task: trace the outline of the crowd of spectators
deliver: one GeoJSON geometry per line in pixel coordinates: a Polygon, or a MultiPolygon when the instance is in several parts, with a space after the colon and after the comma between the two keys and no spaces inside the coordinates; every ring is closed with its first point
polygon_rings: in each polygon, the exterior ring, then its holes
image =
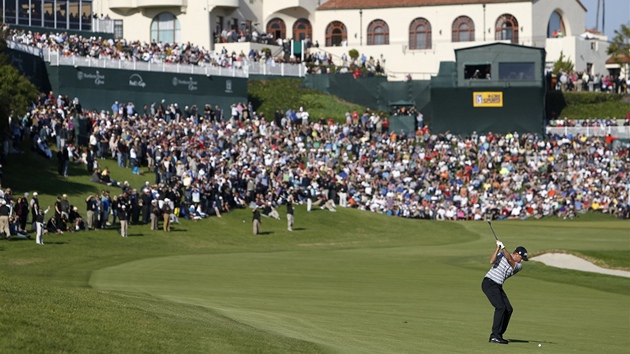
{"type": "Polygon", "coordinates": [[[581,72],[573,71],[567,73],[561,71],[555,76],[549,71],[547,75],[548,87],[553,87],[557,90],[566,91],[589,91],[609,93],[625,94],[630,92],[630,78],[625,78],[620,75],[613,75],[593,74],[585,71],[581,72]],[[555,85],[551,84],[555,79],[555,85]]]}
{"type": "MultiPolygon", "coordinates": [[[[152,203],[169,206],[168,216],[197,220],[226,213],[235,208],[271,206],[277,208],[291,196],[297,204],[318,205],[333,212],[339,206],[408,218],[447,220],[520,219],[549,217],[574,218],[587,211],[612,214],[624,218],[630,217],[630,154],[628,148],[614,145],[602,138],[579,135],[568,137],[555,135],[474,133],[464,136],[431,133],[425,125],[412,134],[389,131],[375,111],[347,113],[344,121],[326,120],[302,115],[299,120],[293,109],[279,110],[271,121],[262,120],[250,105],[243,105],[224,118],[210,111],[171,111],[167,114],[158,114],[163,108],[139,112],[116,109],[100,112],[83,110],[78,100],[43,94],[37,105],[24,118],[12,120],[13,139],[30,138],[34,149],[47,157],[53,157],[40,147],[56,145],[57,159],[85,166],[92,175],[91,181],[104,185],[102,195],[95,198],[94,212],[83,227],[101,227],[115,221],[118,201],[126,206],[131,224],[151,223],[152,203]],[[140,187],[112,180],[107,169],[100,169],[102,159],[115,159],[121,167],[146,175],[146,183],[140,187]],[[84,144],[80,143],[76,120],[85,120],[89,131],[84,144]],[[110,198],[107,189],[117,190],[110,198]]],[[[60,174],[68,173],[60,163],[60,174]]]]}
{"type": "Polygon", "coordinates": [[[629,111],[624,119],[618,119],[615,117],[587,119],[569,119],[568,117],[552,120],[549,122],[548,126],[553,127],[587,127],[602,128],[609,127],[626,126],[630,126],[630,113],[629,111]]]}
{"type": "MultiPolygon", "coordinates": [[[[290,44],[288,40],[276,39],[265,33],[225,30],[217,35],[216,50],[209,50],[201,46],[190,43],[175,43],[130,41],[123,39],[104,38],[93,36],[89,37],[65,32],[40,32],[29,30],[11,28],[6,24],[2,24],[3,39],[57,52],[66,57],[83,57],[152,63],[153,64],[179,64],[242,69],[246,64],[257,63],[288,63],[295,64],[302,63],[301,58],[290,53],[290,44]],[[276,45],[282,48],[274,54],[268,47],[258,50],[251,49],[246,54],[243,50],[229,52],[221,43],[241,42],[250,41],[276,45]]],[[[306,54],[303,61],[308,74],[351,73],[356,77],[383,74],[384,70],[379,60],[364,55],[350,60],[344,52],[338,63],[334,63],[332,55],[318,50],[319,44],[313,44],[306,38],[306,54]]]]}
{"type": "Polygon", "coordinates": [[[262,62],[267,63],[284,61],[284,55],[273,57],[270,50],[251,50],[247,53],[234,51],[229,53],[225,47],[215,50],[209,50],[201,46],[189,42],[185,43],[175,43],[131,41],[124,39],[106,39],[94,36],[89,37],[65,32],[40,32],[28,30],[9,28],[7,24],[3,24],[2,32],[5,39],[39,48],[57,52],[64,56],[87,57],[99,59],[110,59],[126,61],[134,61],[151,63],[184,64],[204,66],[236,67],[241,68],[244,62],[262,62]]]}

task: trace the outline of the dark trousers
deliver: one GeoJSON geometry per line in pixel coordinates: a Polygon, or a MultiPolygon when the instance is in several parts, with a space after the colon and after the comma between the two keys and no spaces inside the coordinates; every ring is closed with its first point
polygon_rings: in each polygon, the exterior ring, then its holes
{"type": "Polygon", "coordinates": [[[492,336],[494,337],[501,338],[507,329],[513,310],[513,309],[505,292],[503,291],[502,286],[488,278],[484,278],[481,286],[483,291],[492,305],[495,309],[492,330],[492,336]]]}

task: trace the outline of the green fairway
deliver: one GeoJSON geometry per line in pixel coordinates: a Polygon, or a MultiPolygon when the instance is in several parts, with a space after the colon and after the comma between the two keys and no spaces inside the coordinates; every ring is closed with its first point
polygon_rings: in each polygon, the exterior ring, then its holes
{"type": "MultiPolygon", "coordinates": [[[[197,222],[183,221],[172,232],[150,231],[148,226],[131,226],[126,240],[113,229],[45,237],[45,247],[28,240],[0,241],[0,331],[0,352],[181,353],[478,353],[495,352],[528,353],[532,351],[554,353],[624,353],[630,345],[630,279],[554,268],[535,262],[524,263],[524,270],[504,285],[516,312],[505,337],[514,340],[507,347],[488,344],[493,310],[479,287],[495,242],[486,222],[434,222],[403,219],[343,208],[336,213],[318,210],[309,213],[297,206],[295,232],[287,231],[282,208],[283,221],[263,219],[261,236],[252,236],[250,210],[241,210],[197,222]]],[[[610,267],[630,269],[630,222],[588,214],[575,221],[556,220],[494,222],[495,231],[509,248],[524,244],[532,255],[548,251],[571,252],[610,267]]],[[[24,168],[6,177],[3,186],[11,186],[16,194],[38,190],[47,205],[55,194],[65,193],[84,212],[84,196],[101,189],[76,167],[73,178],[57,178],[53,163],[28,155],[13,157],[11,163],[40,164],[37,170],[24,168]]],[[[108,161],[115,179],[127,179],[136,187],[149,178],[133,175],[108,161]]]]}

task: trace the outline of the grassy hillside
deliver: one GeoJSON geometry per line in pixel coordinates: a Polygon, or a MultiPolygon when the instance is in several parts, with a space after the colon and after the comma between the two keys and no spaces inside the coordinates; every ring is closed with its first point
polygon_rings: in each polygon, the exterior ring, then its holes
{"type": "Polygon", "coordinates": [[[630,96],[624,96],[604,93],[584,92],[565,92],[564,95],[566,103],[566,107],[561,112],[559,117],[567,117],[573,119],[615,118],[620,119],[624,119],[630,112],[630,96]]]}
{"type": "MultiPolygon", "coordinates": [[[[408,220],[343,208],[336,213],[316,209],[310,213],[297,206],[295,232],[287,232],[283,208],[279,208],[284,220],[263,219],[261,236],[252,236],[250,210],[241,210],[197,222],[182,221],[170,234],[149,230],[148,226],[130,226],[130,238],[123,239],[114,229],[47,236],[43,247],[30,240],[0,241],[0,329],[3,333],[0,352],[165,353],[482,353],[502,349],[487,343],[493,310],[479,288],[495,243],[492,234],[484,222],[439,222],[408,220]]],[[[627,310],[630,302],[630,279],[551,268],[535,262],[527,262],[524,271],[508,281],[505,288],[516,310],[506,337],[516,340],[509,344],[510,353],[529,353],[542,343],[542,350],[557,353],[625,352],[630,344],[627,310]]],[[[630,269],[629,222],[596,215],[589,215],[574,221],[556,220],[495,222],[495,230],[509,248],[524,244],[532,255],[553,249],[589,257],[611,267],[630,269]]],[[[84,196],[100,189],[79,166],[72,168],[70,178],[57,177],[54,162],[28,154],[11,156],[3,183],[19,194],[38,190],[46,204],[52,203],[53,196],[65,192],[84,214],[84,196]]],[[[136,176],[108,161],[113,177],[139,187],[149,176],[136,176]]]]}
{"type": "Polygon", "coordinates": [[[248,85],[249,98],[257,109],[258,112],[263,112],[265,117],[269,120],[274,119],[274,113],[278,108],[284,113],[288,109],[298,109],[303,106],[309,113],[312,120],[322,118],[327,119],[330,117],[334,118],[338,121],[343,121],[345,113],[355,110],[362,112],[365,108],[345,101],[334,96],[328,95],[318,91],[300,87],[302,79],[275,79],[271,80],[250,81],[248,85]]]}

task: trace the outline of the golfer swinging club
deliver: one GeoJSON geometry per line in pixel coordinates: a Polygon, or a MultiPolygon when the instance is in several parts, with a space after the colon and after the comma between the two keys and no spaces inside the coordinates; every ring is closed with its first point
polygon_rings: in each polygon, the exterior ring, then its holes
{"type": "Polygon", "coordinates": [[[511,255],[500,240],[496,240],[496,248],[491,256],[490,261],[493,265],[484,278],[482,282],[482,289],[490,302],[495,309],[492,330],[492,334],[490,335],[489,342],[499,344],[508,344],[508,341],[503,338],[503,334],[505,333],[508,326],[513,309],[506,294],[503,289],[503,284],[508,278],[522,270],[522,261],[528,261],[527,250],[521,246],[517,247],[511,255]]]}

